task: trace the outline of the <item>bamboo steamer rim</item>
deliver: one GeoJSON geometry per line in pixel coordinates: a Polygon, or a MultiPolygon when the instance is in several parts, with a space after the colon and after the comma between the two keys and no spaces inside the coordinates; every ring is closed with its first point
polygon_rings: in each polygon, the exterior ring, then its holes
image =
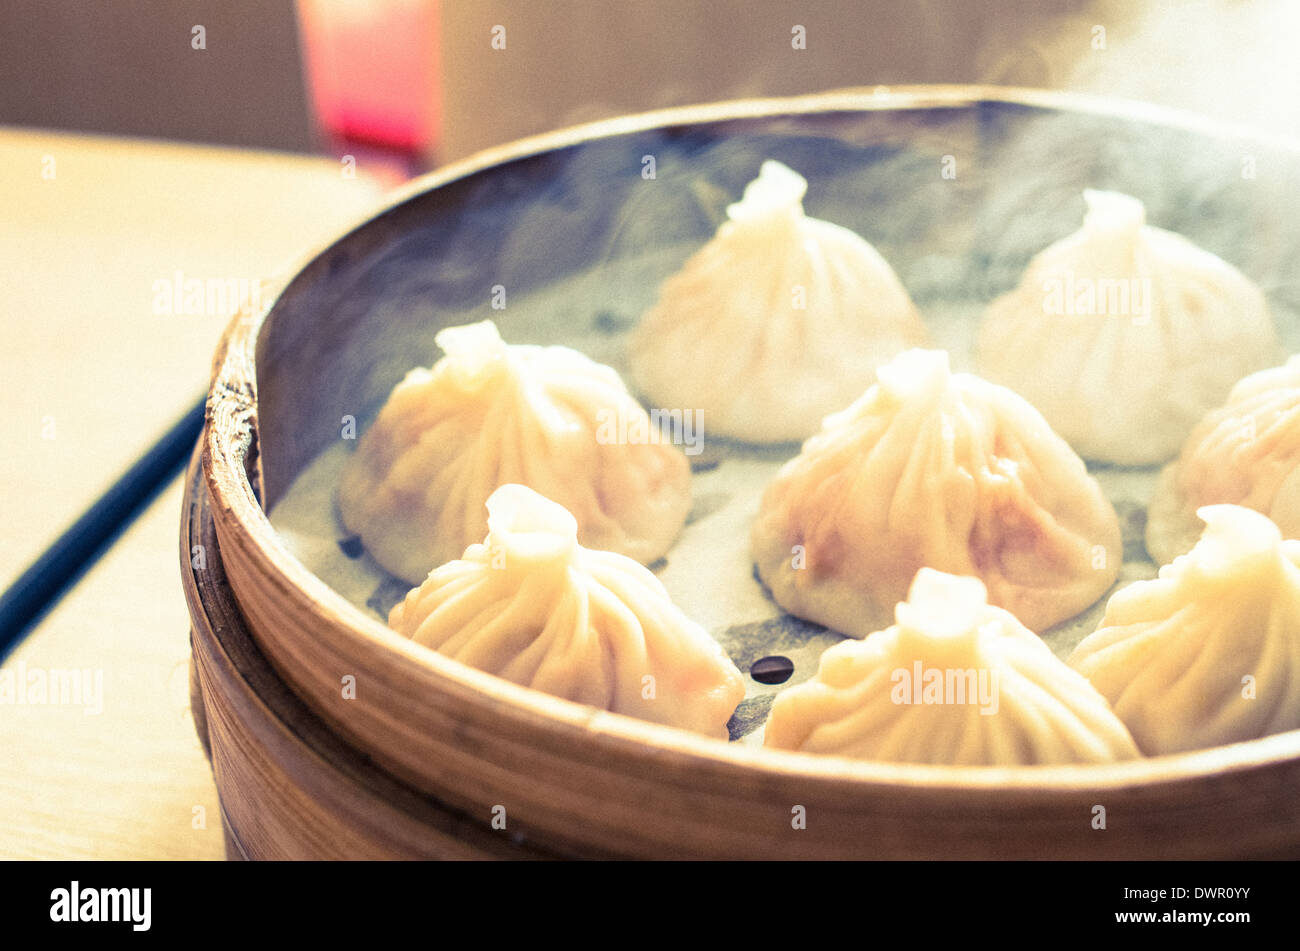
{"type": "Polygon", "coordinates": [[[336,238],[310,251],[266,283],[259,311],[234,317],[215,353],[202,447],[202,469],[213,506],[238,525],[254,558],[277,579],[282,595],[321,625],[347,625],[358,650],[389,652],[410,680],[509,722],[544,728],[563,741],[615,751],[651,749],[695,769],[801,779],[832,784],[854,783],[905,790],[992,790],[1070,794],[1103,792],[1157,783],[1186,783],[1300,759],[1300,729],[1214,748],[1100,765],[992,767],[887,763],[741,746],[568,701],[479,671],[409,641],[357,608],[305,567],[283,544],[254,492],[244,465],[256,466],[256,345],[264,322],[294,278],[338,241],[415,196],[514,160],[594,140],[673,126],[821,113],[973,108],[982,104],[1014,105],[1156,124],[1216,138],[1238,137],[1300,154],[1300,139],[1268,134],[1149,103],[1020,87],[943,85],[849,88],[798,97],[750,99],[673,108],[588,123],[488,149],[412,180],[336,238]]]}

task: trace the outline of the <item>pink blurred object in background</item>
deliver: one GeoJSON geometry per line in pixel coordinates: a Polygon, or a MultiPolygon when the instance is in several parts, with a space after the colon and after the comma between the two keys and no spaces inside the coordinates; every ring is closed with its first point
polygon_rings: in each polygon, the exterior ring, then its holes
{"type": "Polygon", "coordinates": [[[298,17],[310,95],[319,125],[335,151],[378,151],[398,163],[405,161],[411,173],[426,162],[437,142],[440,110],[438,25],[440,0],[298,0],[298,17]]]}

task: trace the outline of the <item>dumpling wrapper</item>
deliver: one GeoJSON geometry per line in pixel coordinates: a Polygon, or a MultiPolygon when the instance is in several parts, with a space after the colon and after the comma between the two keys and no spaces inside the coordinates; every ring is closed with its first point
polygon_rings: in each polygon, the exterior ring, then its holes
{"type": "Polygon", "coordinates": [[[1300,541],[1285,540],[1268,517],[1238,505],[1210,505],[1198,510],[1207,527],[1192,551],[1160,569],[1157,579],[1132,583],[1111,597],[1099,629],[1082,641],[1067,660],[1106,696],[1145,754],[1153,755],[1180,752],[1252,739],[1300,727],[1300,541]]]}
{"type": "Polygon", "coordinates": [[[1178,458],[1162,471],[1148,511],[1146,546],[1153,559],[1163,565],[1192,549],[1204,526],[1196,511],[1206,504],[1232,504],[1245,506],[1268,516],[1287,538],[1300,538],[1300,356],[1294,356],[1283,366],[1263,370],[1237,382],[1224,405],[1208,413],[1188,438],[1178,458]]]}
{"type": "Polygon", "coordinates": [[[1203,413],[1220,404],[1234,383],[1244,375],[1274,364],[1280,357],[1279,345],[1262,291],[1236,268],[1177,234],[1145,224],[1145,207],[1135,197],[1090,189],[1084,195],[1088,208],[1081,230],[1049,246],[1032,259],[1019,286],[990,304],[977,338],[977,371],[987,379],[1010,387],[1033,404],[1057,432],[1084,458],[1126,465],[1151,465],[1172,458],[1203,413]]]}
{"type": "Polygon", "coordinates": [[[395,389],[344,468],[337,499],[342,520],[386,570],[416,585],[434,568],[461,555],[467,546],[481,540],[487,528],[484,504],[494,490],[508,482],[526,485],[563,505],[577,520],[580,539],[588,546],[618,552],[647,564],[662,556],[680,533],[691,506],[689,461],[657,428],[614,371],[569,348],[505,344],[492,321],[441,330],[435,339],[446,355],[430,369],[414,368],[395,389]]]}
{"type": "Polygon", "coordinates": [[[632,382],[653,406],[698,410],[707,432],[752,443],[798,442],[816,431],[823,417],[846,406],[870,384],[876,367],[906,348],[928,344],[929,337],[915,307],[891,267],[867,241],[844,227],[804,215],[802,203],[807,181],[783,164],[768,160],[712,239],[662,286],[657,303],[644,316],[630,343],[632,382]]]}
{"type": "Polygon", "coordinates": [[[586,549],[577,543],[577,522],[563,507],[520,485],[507,485],[497,489],[488,500],[488,532],[485,542],[468,546],[462,558],[442,565],[390,612],[389,625],[399,633],[442,654],[515,683],[595,707],[726,739],[728,721],[746,693],[742,675],[710,634],[679,610],[655,575],[635,561],[615,553],[586,549]]]}
{"type": "Polygon", "coordinates": [[[886,625],[920,567],[980,578],[991,600],[1039,632],[1098,601],[1115,580],[1122,562],[1121,534],[1116,513],[1082,462],[1033,407],[1011,391],[968,374],[951,374],[946,351],[912,350],[879,369],[878,382],[850,407],[825,419],[823,427],[779,473],[765,491],[751,537],[758,574],[785,611],[859,638],[886,625]]]}
{"type": "Polygon", "coordinates": [[[1111,762],[1139,756],[1131,736],[1100,694],[1086,680],[1057,658],[1041,639],[1010,614],[987,603],[985,587],[976,579],[922,569],[914,580],[907,601],[896,605],[896,624],[861,641],[847,641],[824,651],[815,678],[778,694],[767,722],[765,744],[769,747],[887,762],[971,766],[1005,766],[1111,762]]]}

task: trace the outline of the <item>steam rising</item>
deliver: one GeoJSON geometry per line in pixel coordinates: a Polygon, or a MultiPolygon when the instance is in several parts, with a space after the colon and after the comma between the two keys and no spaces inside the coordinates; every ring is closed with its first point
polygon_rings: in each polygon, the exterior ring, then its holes
{"type": "Polygon", "coordinates": [[[979,76],[983,82],[1063,89],[1152,102],[1184,109],[1267,132],[1300,136],[1300,71],[1295,68],[1296,48],[1300,40],[1300,5],[1293,0],[1145,0],[1097,0],[1078,12],[1060,17],[1053,28],[1028,37],[1009,35],[1004,43],[994,43],[979,56],[979,76]]]}

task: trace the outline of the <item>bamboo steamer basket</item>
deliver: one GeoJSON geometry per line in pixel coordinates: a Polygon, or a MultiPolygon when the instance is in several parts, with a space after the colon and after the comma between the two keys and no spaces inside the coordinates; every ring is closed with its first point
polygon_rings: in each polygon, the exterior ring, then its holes
{"type": "MultiPolygon", "coordinates": [[[[233,857],[423,857],[884,858],[1211,858],[1300,856],[1300,731],[1202,751],[1104,766],[1001,768],[926,767],[863,762],[743,747],[585,707],[502,681],[414,645],[345,600],[292,556],[265,515],[300,471],[334,438],[342,416],[372,411],[412,363],[411,340],[429,335],[427,298],[455,307],[484,298],[495,283],[523,292],[647,243],[708,237],[669,200],[651,226],[629,225],[620,203],[640,181],[643,155],[657,155],[660,170],[699,157],[753,171],[759,159],[797,145],[809,180],[848,149],[903,169],[931,162],[933,182],[898,204],[882,247],[905,260],[908,242],[967,261],[984,297],[1015,282],[1028,257],[1065,231],[1055,210],[1085,187],[1125,187],[1140,178],[1170,224],[1254,275],[1275,281],[1300,254],[1300,216],[1285,213],[1300,181],[1300,146],[1147,107],[1036,91],[973,87],[912,87],[691,107],[597,123],[489,151],[415,181],[374,216],[304,263],[259,312],[234,319],[216,356],[206,425],[182,530],[184,576],[193,620],[194,671],[233,857]],[[1210,233],[1197,225],[1209,210],[1228,225],[1210,233]],[[204,544],[209,567],[195,571],[188,554],[204,544]],[[1245,178],[1246,160],[1270,174],[1245,178]]],[[[869,197],[873,212],[902,200],[887,185],[869,197]]]]}
{"type": "Polygon", "coordinates": [[[196,455],[188,474],[182,518],[182,563],[189,568],[195,546],[201,546],[205,554],[203,570],[187,572],[186,592],[192,616],[191,704],[197,732],[215,771],[228,859],[546,858],[546,854],[513,837],[502,836],[389,777],[328,730],[275,673],[256,646],[230,592],[196,455]]]}

